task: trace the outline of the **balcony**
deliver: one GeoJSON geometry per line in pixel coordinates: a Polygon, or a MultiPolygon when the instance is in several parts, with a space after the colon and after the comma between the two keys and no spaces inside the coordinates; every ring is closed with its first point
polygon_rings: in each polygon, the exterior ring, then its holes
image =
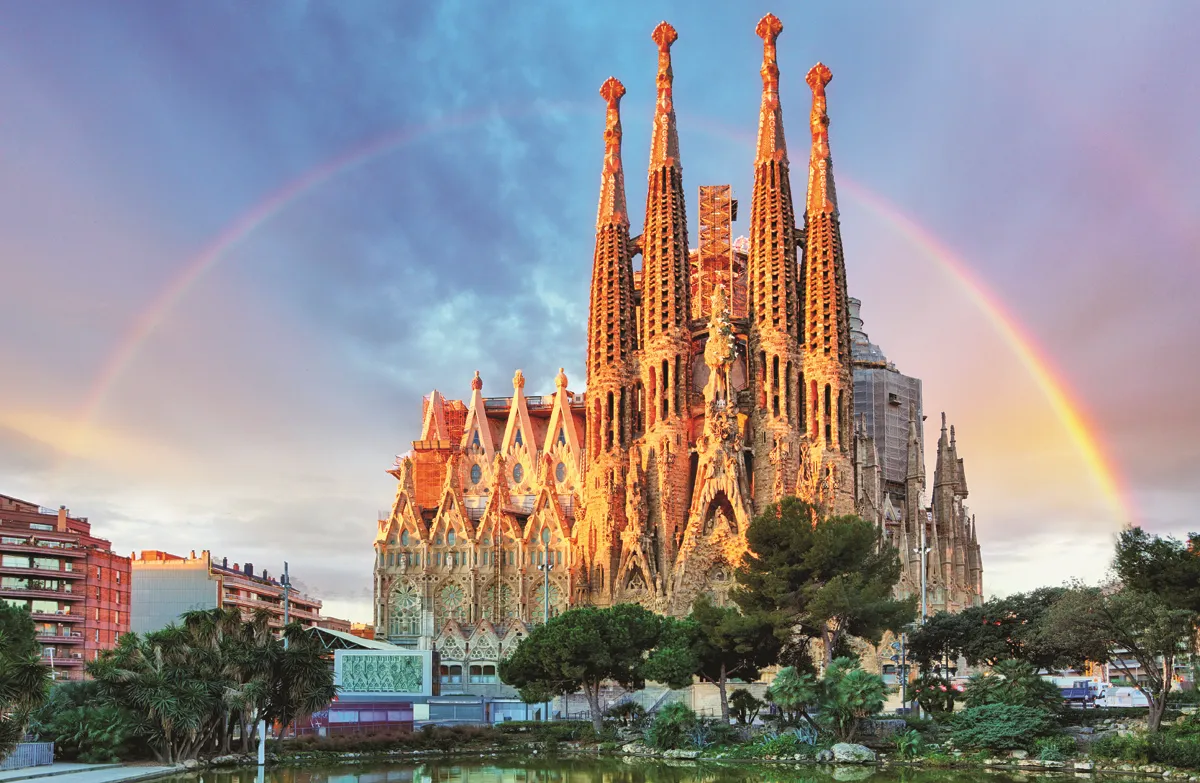
{"type": "Polygon", "coordinates": [[[0,571],[8,576],[25,576],[46,578],[86,579],[86,573],[84,569],[74,570],[66,570],[47,567],[40,567],[0,566],[0,571]]]}
{"type": "Polygon", "coordinates": [[[60,632],[37,632],[35,636],[36,640],[40,643],[47,644],[84,644],[84,638],[82,632],[72,631],[64,631],[60,632]]]}
{"type": "Polygon", "coordinates": [[[0,596],[19,598],[41,598],[65,600],[69,601],[76,598],[82,601],[84,593],[75,593],[69,590],[34,587],[0,587],[0,596]]]}
{"type": "Polygon", "coordinates": [[[43,661],[54,668],[59,668],[82,667],[85,662],[82,653],[77,653],[73,652],[62,656],[57,655],[52,657],[48,656],[43,656],[43,661]]]}
{"type": "Polygon", "coordinates": [[[0,541],[0,552],[27,553],[35,553],[39,555],[52,553],[57,556],[76,558],[86,558],[87,550],[74,543],[64,542],[37,541],[36,543],[27,542],[17,543],[0,541]]]}
{"type": "Polygon", "coordinates": [[[31,612],[32,618],[36,621],[58,623],[81,623],[85,621],[84,615],[81,613],[73,614],[62,610],[55,612],[31,612]]]}

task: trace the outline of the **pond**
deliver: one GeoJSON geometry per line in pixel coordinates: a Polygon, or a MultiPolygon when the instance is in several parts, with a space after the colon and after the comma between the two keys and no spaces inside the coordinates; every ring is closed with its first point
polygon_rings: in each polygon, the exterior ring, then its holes
{"type": "MultiPolygon", "coordinates": [[[[836,781],[866,781],[870,783],[972,783],[983,780],[993,783],[1065,782],[1069,775],[953,770],[877,769],[873,767],[843,767],[643,760],[628,758],[584,758],[565,756],[556,758],[476,759],[465,758],[322,767],[282,767],[269,770],[261,778],[255,769],[209,772],[165,779],[164,783],[757,783],[832,783],[836,781]]],[[[1135,779],[1104,776],[1103,783],[1118,783],[1135,779]]],[[[1071,776],[1075,780],[1087,778],[1071,776]]]]}

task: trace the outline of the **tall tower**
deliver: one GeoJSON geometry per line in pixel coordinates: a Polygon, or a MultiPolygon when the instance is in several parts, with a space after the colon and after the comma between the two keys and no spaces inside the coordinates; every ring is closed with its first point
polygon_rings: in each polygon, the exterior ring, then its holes
{"type": "Polygon", "coordinates": [[[587,466],[584,484],[585,525],[581,535],[585,566],[594,600],[602,604],[611,599],[611,582],[619,555],[618,534],[624,523],[624,484],[629,442],[632,434],[634,334],[634,293],[631,244],[621,154],[622,132],[618,107],[626,88],[612,76],[602,84],[600,92],[607,104],[604,162],[601,181],[590,299],[587,362],[587,466]]]}
{"type": "Polygon", "coordinates": [[[690,354],[691,340],[687,225],[678,137],[673,101],[670,47],[679,37],[671,25],[662,21],[651,34],[658,47],[657,95],[649,163],[646,215],[642,239],[642,327],[641,378],[645,390],[646,422],[645,436],[650,522],[657,531],[659,568],[665,572],[672,567],[687,511],[690,354]]]}
{"type": "Polygon", "coordinates": [[[795,490],[796,458],[799,448],[798,372],[800,367],[795,219],[779,91],[779,69],[776,57],[776,39],[784,27],[778,18],[768,13],[757,25],[756,32],[765,42],[761,73],[763,83],[750,222],[750,244],[748,261],[749,337],[750,364],[755,395],[752,412],[753,442],[753,503],[756,512],[795,490]]]}
{"type": "Polygon", "coordinates": [[[803,274],[804,303],[802,380],[805,384],[808,432],[807,469],[814,479],[815,497],[808,498],[822,503],[828,512],[838,515],[855,513],[852,465],[853,375],[845,268],[828,135],[829,119],[826,106],[826,87],[833,77],[828,67],[820,62],[809,71],[806,80],[814,94],[810,120],[812,139],[804,233],[805,247],[803,274]]]}

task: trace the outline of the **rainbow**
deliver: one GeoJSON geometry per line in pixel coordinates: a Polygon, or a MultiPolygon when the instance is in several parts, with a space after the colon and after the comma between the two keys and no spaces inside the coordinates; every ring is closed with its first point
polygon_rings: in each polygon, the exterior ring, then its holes
{"type": "Polygon", "coordinates": [[[1032,336],[1027,333],[994,293],[981,281],[967,262],[933,234],[879,194],[840,174],[837,184],[935,262],[956,281],[1024,366],[1065,428],[1099,487],[1107,503],[1123,526],[1136,524],[1134,512],[1115,467],[1105,453],[1095,432],[1097,428],[1086,417],[1084,406],[1070,394],[1068,383],[1056,375],[1051,361],[1032,336]]]}
{"type": "MultiPolygon", "coordinates": [[[[501,112],[497,110],[466,112],[423,125],[403,128],[375,138],[303,173],[238,217],[189,260],[137,318],[103,364],[85,398],[75,429],[76,442],[86,433],[104,401],[147,342],[190,288],[248,236],[312,191],[374,159],[435,134],[464,128],[494,117],[549,113],[590,113],[581,103],[540,105],[501,112]]],[[[1045,352],[979,278],[964,259],[883,196],[840,173],[838,184],[858,201],[903,236],[959,284],[1028,371],[1068,433],[1111,508],[1123,524],[1133,524],[1134,516],[1112,461],[1108,459],[1081,404],[1068,392],[1068,384],[1056,374],[1045,352]]],[[[706,118],[690,116],[686,124],[752,147],[753,137],[706,118]]]]}

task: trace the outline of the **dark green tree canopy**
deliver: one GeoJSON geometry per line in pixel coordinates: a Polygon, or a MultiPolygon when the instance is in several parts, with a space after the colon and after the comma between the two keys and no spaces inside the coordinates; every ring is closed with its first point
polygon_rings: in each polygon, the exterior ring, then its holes
{"type": "Polygon", "coordinates": [[[1150,535],[1139,526],[1122,532],[1118,540],[1113,567],[1125,588],[1155,595],[1172,608],[1200,612],[1200,534],[1190,533],[1186,543],[1172,537],[1150,535]]]}
{"type": "Polygon", "coordinates": [[[34,623],[28,611],[0,601],[0,759],[13,749],[23,736],[30,713],[45,701],[50,683],[50,670],[40,659],[34,623]]]}
{"type": "Polygon", "coordinates": [[[894,548],[884,545],[876,525],[854,516],[822,518],[814,507],[792,496],[772,505],[752,520],[747,532],[749,550],[737,575],[740,588],[734,591],[734,599],[747,615],[772,617],[787,639],[791,632],[822,640],[827,664],[850,636],[878,644],[885,630],[897,631],[915,617],[915,600],[897,600],[891,595],[902,569],[894,548]]]}

